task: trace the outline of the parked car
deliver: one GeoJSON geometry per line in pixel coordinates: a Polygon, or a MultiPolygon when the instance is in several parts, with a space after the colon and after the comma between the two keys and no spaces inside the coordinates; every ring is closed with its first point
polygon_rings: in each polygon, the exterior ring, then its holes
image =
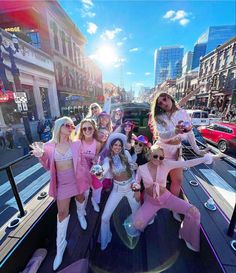
{"type": "Polygon", "coordinates": [[[217,145],[218,149],[222,152],[225,152],[231,149],[236,149],[236,125],[232,123],[218,122],[214,122],[216,123],[213,123],[208,126],[204,126],[198,127],[198,131],[202,134],[203,138],[214,145],[217,145]]]}
{"type": "Polygon", "coordinates": [[[148,120],[150,109],[150,105],[147,103],[118,103],[116,104],[112,104],[111,109],[111,111],[117,109],[115,108],[119,108],[124,111],[123,121],[127,121],[127,120],[131,121],[135,124],[134,133],[137,135],[144,135],[148,137],[149,141],[152,141],[152,135],[150,131],[150,129],[148,125],[148,120]]]}
{"type": "MultiPolygon", "coordinates": [[[[195,136],[196,141],[198,145],[202,145],[201,144],[205,145],[207,144],[205,140],[201,134],[197,129],[196,127],[192,127],[194,128],[192,129],[195,136]]],[[[191,149],[191,146],[187,140],[183,140],[182,143],[184,148],[191,149]]]]}
{"type": "Polygon", "coordinates": [[[221,118],[214,114],[208,114],[208,112],[207,111],[199,110],[186,110],[189,115],[190,116],[192,125],[197,127],[198,126],[205,126],[209,125],[214,122],[220,122],[221,120],[221,118]]]}

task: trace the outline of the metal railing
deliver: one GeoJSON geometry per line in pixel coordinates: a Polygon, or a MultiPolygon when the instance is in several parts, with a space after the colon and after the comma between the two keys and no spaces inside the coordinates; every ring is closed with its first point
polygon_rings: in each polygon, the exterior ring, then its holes
{"type": "Polygon", "coordinates": [[[20,213],[20,217],[26,216],[25,215],[26,213],[23,206],[23,203],[20,197],[15,180],[14,175],[13,177],[12,166],[14,165],[21,161],[22,161],[32,156],[29,154],[28,154],[13,161],[1,167],[0,168],[0,172],[6,170],[7,175],[11,186],[12,190],[14,196],[20,213]]]}

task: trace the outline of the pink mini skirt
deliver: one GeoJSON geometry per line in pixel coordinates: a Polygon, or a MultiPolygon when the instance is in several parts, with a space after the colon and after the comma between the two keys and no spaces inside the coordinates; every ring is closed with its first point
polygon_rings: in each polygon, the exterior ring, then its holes
{"type": "Polygon", "coordinates": [[[67,169],[69,170],[61,171],[57,172],[57,199],[60,200],[70,198],[79,194],[79,191],[75,176],[74,169],[67,169]]]}

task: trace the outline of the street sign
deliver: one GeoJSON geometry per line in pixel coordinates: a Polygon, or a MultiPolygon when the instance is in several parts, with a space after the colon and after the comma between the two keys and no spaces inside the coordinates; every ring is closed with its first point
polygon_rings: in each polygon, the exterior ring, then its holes
{"type": "Polygon", "coordinates": [[[28,111],[27,103],[26,102],[22,102],[21,104],[23,108],[24,111],[28,111]]]}
{"type": "Polygon", "coordinates": [[[14,92],[14,99],[17,104],[18,109],[20,112],[24,111],[28,111],[28,109],[27,102],[28,102],[26,93],[24,92],[14,92]]]}
{"type": "Polygon", "coordinates": [[[14,99],[16,103],[27,103],[27,96],[25,92],[14,92],[14,99]]]}
{"type": "Polygon", "coordinates": [[[21,103],[17,103],[18,110],[21,112],[22,110],[22,104],[21,103]]]}

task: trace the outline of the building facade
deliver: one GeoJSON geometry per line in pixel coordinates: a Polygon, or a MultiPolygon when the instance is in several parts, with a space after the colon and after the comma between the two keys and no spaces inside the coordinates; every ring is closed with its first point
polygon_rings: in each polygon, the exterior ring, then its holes
{"type": "Polygon", "coordinates": [[[192,66],[192,64],[193,52],[189,51],[185,53],[182,61],[182,75],[184,75],[190,71],[192,66]]]}
{"type": "Polygon", "coordinates": [[[194,69],[199,66],[200,58],[204,56],[216,48],[235,36],[236,36],[236,25],[230,25],[226,26],[210,26],[199,38],[194,47],[193,56],[192,69],[194,69]]]}
{"type": "Polygon", "coordinates": [[[29,121],[33,122],[38,119],[49,118],[52,116],[59,116],[60,114],[58,102],[56,85],[53,61],[49,55],[35,48],[29,44],[21,40],[16,40],[12,39],[12,35],[0,29],[0,80],[1,84],[0,97],[0,127],[4,127],[9,124],[14,124],[19,123],[23,112],[28,116],[29,121]],[[25,92],[28,100],[22,104],[16,104],[13,96],[15,92],[25,92]]]}
{"type": "Polygon", "coordinates": [[[203,86],[202,90],[197,94],[198,99],[201,96],[205,98],[204,102],[206,106],[210,107],[215,106],[223,112],[224,108],[230,107],[231,104],[236,103],[236,36],[234,38],[225,43],[214,50],[202,58],[200,62],[199,77],[199,84],[203,86]]]}
{"type": "Polygon", "coordinates": [[[155,86],[160,84],[166,80],[171,79],[175,79],[179,76],[181,76],[182,70],[182,61],[184,49],[182,47],[176,46],[169,46],[167,47],[161,47],[160,49],[156,49],[154,55],[154,66],[155,82],[155,86]]]}
{"type": "Polygon", "coordinates": [[[61,114],[66,115],[75,114],[79,106],[86,105],[94,101],[102,100],[102,75],[101,71],[97,65],[85,55],[84,50],[86,40],[78,28],[74,24],[61,7],[57,1],[43,1],[14,1],[4,2],[0,9],[1,14],[0,19],[0,26],[9,31],[20,30],[15,34],[23,38],[29,43],[31,43],[34,47],[39,48],[50,56],[53,60],[56,80],[57,91],[61,114]]]}

